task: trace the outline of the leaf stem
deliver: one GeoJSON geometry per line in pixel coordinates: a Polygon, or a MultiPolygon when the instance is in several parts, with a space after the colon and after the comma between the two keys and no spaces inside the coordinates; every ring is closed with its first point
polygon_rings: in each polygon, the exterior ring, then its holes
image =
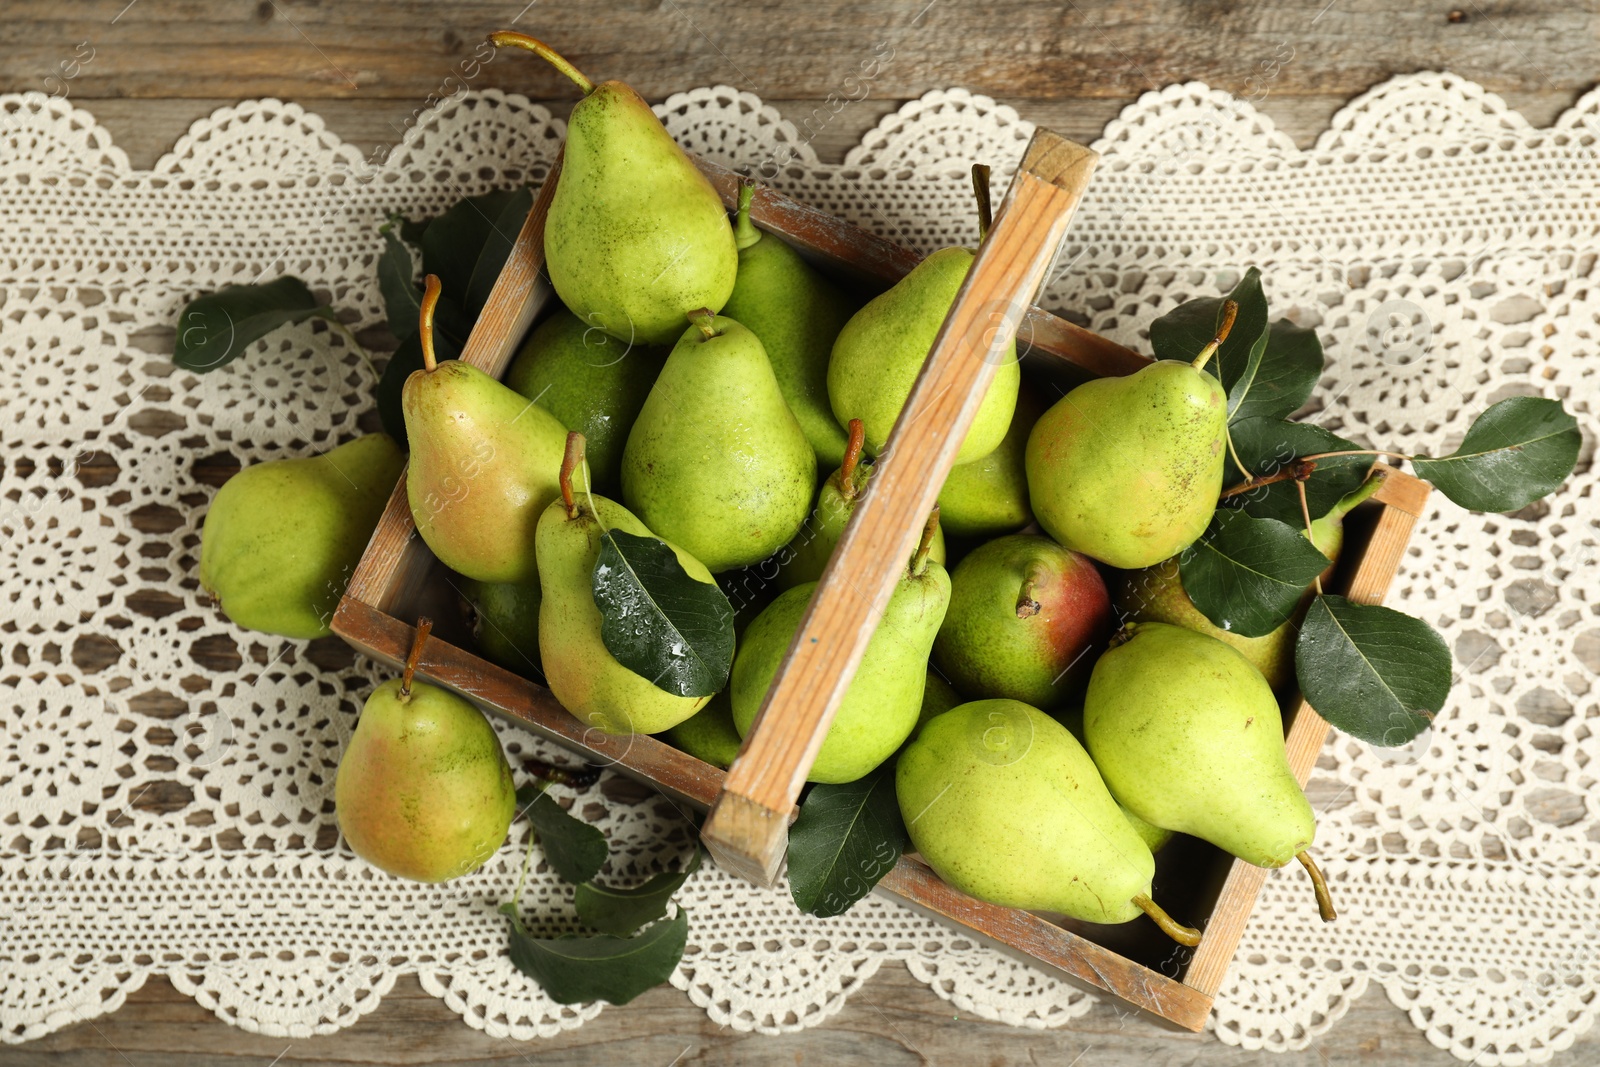
{"type": "Polygon", "coordinates": [[[436,275],[428,274],[425,279],[425,287],[419,310],[419,335],[425,369],[430,372],[436,370],[437,364],[434,342],[433,327],[435,310],[442,291],[442,284],[436,275]]]}
{"type": "Polygon", "coordinates": [[[1203,348],[1191,364],[1197,370],[1202,370],[1229,335],[1237,317],[1238,305],[1236,301],[1229,299],[1224,301],[1221,311],[1221,319],[1214,339],[1203,348]]]}
{"type": "Polygon", "coordinates": [[[1196,947],[1201,943],[1202,937],[1200,931],[1178,923],[1148,896],[1144,894],[1138,894],[1132,897],[1132,902],[1148,915],[1163,932],[1173,940],[1187,947],[1196,947]]]}
{"type": "Polygon", "coordinates": [[[561,496],[569,521],[578,518],[578,510],[572,490],[572,475],[584,459],[585,437],[577,431],[570,431],[567,436],[566,445],[558,480],[561,496]]]}
{"type": "Polygon", "coordinates": [[[1408,460],[1412,457],[1399,453],[1381,450],[1345,450],[1314,454],[1301,458],[1309,460],[1317,460],[1345,456],[1355,456],[1366,455],[1393,458],[1401,460],[1408,460]]]}
{"type": "Polygon", "coordinates": [[[992,199],[990,185],[991,168],[986,164],[976,163],[970,168],[974,193],[976,199],[979,218],[979,238],[980,242],[986,237],[993,225],[992,199]]]}
{"type": "Polygon", "coordinates": [[[936,504],[931,510],[924,526],[918,546],[910,564],[909,573],[913,576],[919,576],[925,572],[935,535],[939,526],[940,509],[936,504]]]}
{"type": "Polygon", "coordinates": [[[490,34],[488,40],[497,47],[513,47],[532,52],[544,59],[575,83],[586,97],[593,92],[595,86],[588,78],[560,54],[540,40],[516,31],[500,30],[490,34]]]}
{"type": "Polygon", "coordinates": [[[864,445],[864,424],[860,418],[849,419],[847,443],[839,472],[839,492],[846,501],[854,500],[860,491],[855,483],[855,475],[864,445]]]}
{"type": "Polygon", "coordinates": [[[1041,611],[1041,604],[1033,597],[1037,587],[1044,582],[1048,575],[1048,569],[1044,561],[1036,557],[1029,560],[1024,572],[1024,576],[1015,605],[1016,617],[1023,619],[1033,617],[1041,611]]]}
{"type": "Polygon", "coordinates": [[[414,639],[404,664],[400,690],[398,696],[402,703],[407,702],[410,697],[414,675],[420,660],[423,649],[433,626],[431,618],[421,616],[417,622],[414,639]]]}
{"type": "Polygon", "coordinates": [[[742,251],[756,244],[761,239],[761,233],[753,224],[750,217],[750,212],[756,185],[753,179],[741,177],[739,189],[736,220],[734,230],[737,250],[742,251]]]}
{"type": "Polygon", "coordinates": [[[1324,876],[1308,852],[1302,849],[1295,857],[1306,869],[1312,881],[1321,917],[1324,922],[1333,922],[1337,917],[1324,876]]]}
{"type": "Polygon", "coordinates": [[[1316,468],[1316,463],[1309,459],[1299,459],[1292,462],[1270,475],[1259,478],[1252,477],[1222,492],[1219,499],[1223,500],[1269,485],[1293,479],[1302,482],[1312,474],[1316,468]]]}
{"type": "Polygon", "coordinates": [[[1225,423],[1224,428],[1225,439],[1229,453],[1236,467],[1247,480],[1253,478],[1253,474],[1243,463],[1238,454],[1235,444],[1232,440],[1230,428],[1225,423]]]}

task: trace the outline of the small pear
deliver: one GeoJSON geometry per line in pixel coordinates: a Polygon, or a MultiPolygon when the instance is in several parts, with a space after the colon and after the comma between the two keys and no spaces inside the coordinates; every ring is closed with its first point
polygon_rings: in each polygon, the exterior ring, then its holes
{"type": "MultiPolygon", "coordinates": [[[[916,726],[922,706],[929,651],[949,601],[949,578],[942,566],[929,559],[930,541],[937,519],[936,509],[925,529],[919,551],[892,594],[829,729],[807,780],[839,784],[861,778],[892,756],[916,726]]],[[[735,659],[730,685],[734,722],[742,737],[748,735],[814,591],[814,582],[785,591],[749,626],[735,659]]]]}
{"type": "Polygon", "coordinates": [[[896,795],[911,841],[923,860],[947,883],[977,898],[1002,906],[1059,913],[1090,923],[1123,923],[1147,913],[1171,936],[1188,945],[1199,944],[1199,932],[1177,925],[1150,899],[1155,866],[1152,854],[1119,810],[1089,755],[1066,728],[1039,710],[1017,701],[998,699],[966,703],[931,720],[900,756],[896,770],[896,795]]]}
{"type": "Polygon", "coordinates": [[[478,869],[502,844],[517,806],[511,772],[494,729],[475,706],[448,690],[412,679],[430,624],[423,619],[402,677],[379,685],[366,702],[339,765],[335,786],[336,815],[343,837],[359,857],[391,874],[421,882],[443,882],[478,869]]]}
{"type": "Polygon", "coordinates": [[[1041,527],[1060,544],[1114,567],[1131,570],[1150,566],[1178,553],[1197,540],[1209,524],[1220,495],[1226,457],[1227,398],[1219,380],[1202,369],[1226,336],[1237,305],[1227,302],[1219,336],[1198,355],[1194,364],[1162,360],[1127,376],[1098,378],[1078,386],[1045,412],[1030,432],[1025,461],[1031,504],[1041,527]]]}
{"type": "Polygon", "coordinates": [[[477,368],[461,360],[435,361],[431,324],[440,289],[438,278],[429,274],[420,313],[424,368],[409,375],[402,390],[402,407],[411,450],[406,482],[408,499],[419,534],[440,561],[463,576],[486,582],[509,583],[537,580],[532,538],[539,517],[557,494],[556,480],[567,432],[552,415],[477,368]]]}
{"type": "Polygon", "coordinates": [[[725,769],[731,765],[741,746],[742,740],[733,720],[729,690],[725,689],[712,697],[706,705],[692,716],[665,732],[664,738],[675,747],[698,759],[717,767],[725,769]]]}
{"type": "MultiPolygon", "coordinates": [[[[819,491],[816,506],[799,533],[778,556],[778,585],[784,589],[819,580],[840,539],[864,491],[872,470],[871,463],[860,460],[864,441],[861,420],[850,420],[846,447],[840,468],[828,477],[819,491]]],[[[929,557],[942,565],[947,561],[942,521],[936,528],[929,557]]]]}
{"type": "Polygon", "coordinates": [[[742,185],[734,233],[740,261],[733,291],[721,313],[749,328],[763,344],[784,397],[810,443],[821,467],[840,465],[847,437],[831,410],[827,390],[827,370],[834,341],[857,305],[781,239],[755,228],[749,214],[755,186],[747,182],[742,185]]]}
{"type": "Polygon", "coordinates": [[[1104,581],[1092,561],[1037,535],[1017,534],[987,542],[964,557],[952,576],[951,604],[934,647],[934,662],[957,689],[972,698],[1005,697],[1045,709],[1055,709],[1082,694],[1095,659],[1112,632],[1111,602],[1104,581]]]}
{"type": "Polygon", "coordinates": [[[262,462],[246,467],[227,481],[215,496],[202,529],[199,582],[232,621],[247,628],[288,637],[308,639],[329,635],[332,617],[404,467],[405,455],[389,436],[379,433],[358,438],[319,456],[262,462]]]}
{"type": "Polygon", "coordinates": [[[935,670],[928,669],[922,703],[913,737],[933,718],[962,704],[965,700],[946,679],[935,670]]]}
{"type": "Polygon", "coordinates": [[[648,104],[631,88],[618,80],[595,84],[542,41],[511,31],[498,31],[489,38],[498,47],[518,47],[538,54],[576,84],[584,96],[568,117],[563,163],[546,221],[544,238],[547,272],[561,301],[586,323],[596,325],[625,342],[668,345],[678,337],[686,314],[698,308],[722,309],[733,289],[739,258],[721,196],[661,124],[648,104]]]}
{"type": "Polygon", "coordinates": [[[1103,655],[1095,668],[1085,700],[1084,729],[1088,748],[1114,796],[1138,816],[1156,826],[1202,838],[1250,863],[1274,869],[1298,858],[1312,875],[1325,920],[1333,917],[1325,886],[1308,853],[1315,834],[1314,813],[1287,763],[1280,709],[1266,680],[1239,652],[1218,640],[1182,627],[1161,623],[1137,623],[1125,628],[1126,640],[1103,655]]]}
{"type": "Polygon", "coordinates": [[[540,585],[537,581],[521,583],[482,583],[462,578],[458,591],[469,608],[474,646],[489,660],[514,673],[531,678],[541,677],[538,641],[538,618],[542,598],[540,585]]]}
{"type": "Polygon", "coordinates": [[[692,322],[672,351],[630,433],[622,462],[623,499],[656,534],[681,546],[715,573],[761,561],[790,541],[805,522],[816,480],[815,457],[802,429],[785,402],[760,340],[740,323],[702,310],[690,316],[692,322]]]}
{"type": "MultiPolygon", "coordinates": [[[[604,531],[616,529],[639,536],[657,536],[627,509],[605,497],[587,493],[578,498],[573,492],[572,476],[582,463],[583,437],[573,432],[559,474],[560,495],[546,510],[538,525],[536,544],[543,596],[539,618],[539,646],[548,688],[560,703],[580,721],[610,734],[658,733],[669,729],[698,712],[710,697],[684,697],[662,689],[617,661],[606,648],[602,634],[602,614],[594,599],[593,578],[604,531]]],[[[669,542],[683,569],[695,580],[713,584],[713,577],[697,559],[669,542]]]]}
{"type": "MultiPolygon", "coordinates": [[[[1258,637],[1248,637],[1216,627],[1194,604],[1183,588],[1178,558],[1174,557],[1154,566],[1127,574],[1117,597],[1117,612],[1122,620],[1172,623],[1211,636],[1234,647],[1260,671],[1274,690],[1282,690],[1294,682],[1294,647],[1299,631],[1299,623],[1311,598],[1309,591],[1294,616],[1272,632],[1258,637]]],[[[1373,477],[1312,523],[1312,542],[1328,558],[1336,562],[1343,548],[1345,515],[1379,487],[1382,480],[1373,477]]]]}
{"type": "Polygon", "coordinates": [[[595,326],[588,325],[562,307],[533,329],[506,372],[504,384],[553,414],[562,425],[585,436],[587,460],[596,486],[606,492],[620,485],[621,459],[627,436],[666,358],[666,349],[620,341],[595,326]]]}
{"type": "Polygon", "coordinates": [[[1032,521],[1024,462],[1027,437],[1045,408],[1036,394],[1025,387],[1019,392],[1014,415],[1004,437],[994,451],[980,459],[953,467],[938,497],[944,529],[953,538],[987,539],[1020,530],[1032,521]]]}
{"type": "MultiPolygon", "coordinates": [[[[867,452],[880,454],[975,258],[973,249],[953,247],[933,252],[889,290],[873,299],[852,316],[834,343],[826,381],[833,413],[841,426],[858,417],[864,422],[867,452]]],[[[965,465],[987,456],[998,447],[1011,423],[1020,384],[1020,370],[1013,341],[1008,345],[954,461],[965,465]]],[[[986,176],[980,184],[975,168],[975,183],[979,188],[981,231],[987,229],[988,201],[986,176]]]]}

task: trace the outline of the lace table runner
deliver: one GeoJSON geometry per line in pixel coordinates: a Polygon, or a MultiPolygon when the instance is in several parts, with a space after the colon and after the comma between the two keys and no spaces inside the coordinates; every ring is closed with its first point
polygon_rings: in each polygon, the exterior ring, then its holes
{"type": "MultiPolygon", "coordinates": [[[[351,434],[371,399],[371,372],[342,337],[318,323],[279,331],[227,369],[201,377],[178,371],[138,331],[171,327],[186,299],[224,284],[295,273],[370,326],[383,321],[373,270],[385,214],[431,215],[466,194],[542,179],[564,127],[519,96],[491,92],[460,97],[425,115],[382,161],[365,159],[295,104],[247,101],[201,120],[151,171],[136,171],[89,113],[39,93],[0,97],[0,716],[0,1034],[19,1042],[110,1011],[157,973],[228,1021],[262,1033],[301,1037],[353,1025],[407,972],[480,1029],[523,1039],[580,1026],[602,1006],[558,1007],[509,965],[497,903],[510,895],[522,854],[516,839],[472,877],[431,888],[380,876],[339,845],[330,797],[337,759],[377,667],[319,667],[303,646],[237,630],[205,603],[192,576],[209,493],[193,475],[196,461],[224,452],[244,462],[321,450],[351,434]],[[88,475],[90,453],[115,460],[115,478],[88,475]],[[236,669],[212,670],[205,663],[236,648],[236,669]]],[[[1149,321],[1188,297],[1225,292],[1242,266],[1262,266],[1274,312],[1318,328],[1330,356],[1315,419],[1349,437],[1407,451],[1446,451],[1486,405],[1514,392],[1563,398],[1592,434],[1600,355],[1595,139],[1600,93],[1590,94],[1549,129],[1535,129],[1478,85],[1431,73],[1393,80],[1346,107],[1312,150],[1300,151],[1247,103],[1195,83],[1148,94],[1110,125],[1097,146],[1105,155],[1044,303],[1135,347],[1149,321]]],[[[1324,927],[1295,876],[1270,877],[1212,1019],[1218,1037],[1253,1048],[1304,1048],[1375,981],[1437,1045],[1482,1065],[1544,1061],[1592,1024],[1600,969],[1593,778],[1600,501],[1587,456],[1565,489],[1514,516],[1472,516],[1436,494],[1388,602],[1439,627],[1458,659],[1454,697],[1423,744],[1385,752],[1340,737],[1324,753],[1320,849],[1344,917],[1324,927]]],[[[707,867],[685,889],[691,944],[674,982],[720,1024],[772,1033],[824,1021],[887,960],[896,959],[964,1013],[1032,1028],[1070,1025],[1095,999],[883,899],[823,921],[707,867]]],[[[752,95],[720,86],[676,95],[657,109],[686,146],[727,165],[753,167],[784,192],[924,251],[975,238],[966,167],[988,160],[1002,189],[1033,128],[1013,110],[964,91],[933,92],[885,119],[841,165],[821,164],[799,130],[752,95]]],[[[578,803],[619,845],[618,882],[676,861],[690,836],[668,803],[612,777],[578,803]]],[[[569,896],[546,874],[524,900],[555,931],[571,916],[569,896]]],[[[532,755],[540,744],[508,728],[507,746],[532,755]]]]}

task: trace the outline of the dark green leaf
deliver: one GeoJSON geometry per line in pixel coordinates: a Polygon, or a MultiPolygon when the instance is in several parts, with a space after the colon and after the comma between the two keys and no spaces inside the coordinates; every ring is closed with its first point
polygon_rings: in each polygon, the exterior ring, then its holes
{"type": "Polygon", "coordinates": [[[203,373],[231,362],[253,344],[277,328],[316,317],[337,321],[331,309],[319,304],[301,279],[286,275],[269,283],[257,285],[233,285],[190,302],[180,315],[172,362],[183,369],[203,373]]]}
{"type": "Polygon", "coordinates": [[[574,902],[578,916],[582,921],[603,933],[619,936],[629,936],[643,926],[665,915],[671,897],[700,866],[701,854],[697,849],[690,862],[680,871],[659,873],[641,885],[626,890],[586,883],[577,886],[574,902]]]}
{"type": "Polygon", "coordinates": [[[1483,512],[1513,512],[1552,492],[1571,476],[1583,441],[1575,419],[1555,400],[1518,396],[1499,401],[1478,417],[1469,429],[1460,447],[1453,454],[1439,459],[1413,458],[1416,474],[1430,482],[1461,507],[1483,512]]]}
{"type": "Polygon", "coordinates": [[[605,836],[600,830],[577,819],[546,794],[541,794],[526,809],[546,858],[559,877],[574,885],[591,881],[605,863],[609,850],[605,836]]]}
{"type": "Polygon", "coordinates": [[[841,914],[866,895],[897,862],[909,842],[895,794],[894,765],[892,760],[854,783],[813,785],[788,836],[788,873],[793,900],[802,911],[823,917],[841,914]]]}
{"type": "Polygon", "coordinates": [[[1374,744],[1391,747],[1405,744],[1428,726],[1432,716],[1443,706],[1452,683],[1451,655],[1444,639],[1425,622],[1382,606],[1358,605],[1340,596],[1317,596],[1303,621],[1296,647],[1296,673],[1304,697],[1320,715],[1339,730],[1374,744]]]}
{"type": "MultiPolygon", "coordinates": [[[[1361,447],[1317,426],[1271,418],[1249,418],[1229,426],[1232,443],[1249,472],[1258,477],[1271,476],[1299,457],[1342,450],[1357,450],[1361,447]]],[[[1317,468],[1306,482],[1307,505],[1313,520],[1323,515],[1343,497],[1364,482],[1373,461],[1369,454],[1317,460],[1317,468]]],[[[1258,518],[1272,518],[1299,528],[1305,525],[1294,481],[1282,481],[1231,497],[1225,503],[1258,518]]],[[[1230,461],[1225,480],[1231,485],[1238,484],[1236,467],[1230,461]]]]}
{"type": "Polygon", "coordinates": [[[526,930],[512,903],[500,907],[509,920],[509,955],[517,969],[535,981],[558,1004],[573,1004],[602,1000],[614,1004],[626,1004],[640,994],[670,979],[682,957],[687,941],[687,913],[681,906],[673,918],[660,920],[631,939],[606,935],[536,938],[526,930]]]}
{"type": "Polygon", "coordinates": [[[516,809],[518,814],[524,814],[538,798],[544,794],[546,786],[543,782],[536,781],[527,783],[516,789],[515,794],[516,809]]]}
{"type": "Polygon", "coordinates": [[[1300,530],[1273,519],[1259,519],[1239,510],[1219,509],[1206,533],[1179,557],[1182,586],[1196,606],[1219,628],[1248,637],[1265,636],[1289,619],[1311,582],[1331,563],[1300,530]]]}
{"type": "MultiPolygon", "coordinates": [[[[470,318],[476,318],[482,303],[473,304],[468,298],[479,263],[489,249],[491,236],[496,235],[502,213],[513,203],[523,199],[522,215],[526,215],[531,199],[527,189],[494,191],[459,201],[444,213],[429,222],[421,240],[424,273],[436,274],[440,279],[444,294],[456,300],[470,318]]],[[[508,234],[513,240],[523,221],[519,218],[508,234]]],[[[503,250],[492,270],[497,273],[505,258],[503,250]]],[[[494,247],[500,247],[504,239],[497,237],[494,247]]],[[[489,251],[486,263],[494,258],[489,251]]]]}
{"type": "MultiPolygon", "coordinates": [[[[1219,378],[1227,392],[1230,419],[1244,417],[1238,413],[1254,387],[1268,339],[1268,306],[1261,286],[1259,269],[1251,267],[1228,295],[1238,306],[1237,316],[1228,337],[1204,368],[1219,378]]],[[[1221,321],[1224,298],[1204,298],[1187,301],[1151,324],[1150,333],[1152,348],[1157,358],[1192,362],[1215,337],[1221,321]]]]}
{"type": "MultiPolygon", "coordinates": [[[[402,393],[405,382],[410,375],[424,366],[420,337],[414,332],[404,339],[389,359],[375,389],[377,409],[385,431],[405,448],[408,444],[402,406],[402,393]]],[[[460,345],[444,331],[436,329],[434,341],[436,358],[440,361],[459,358],[461,351],[460,345]]]]}
{"type": "Polygon", "coordinates": [[[1323,348],[1314,330],[1298,327],[1286,319],[1281,319],[1269,326],[1265,349],[1252,387],[1235,407],[1232,417],[1235,421],[1256,417],[1286,418],[1306,403],[1319,381],[1324,365],[1323,348]]]}
{"type": "Polygon", "coordinates": [[[404,221],[400,216],[391,216],[389,222],[379,228],[384,241],[384,250],[377,262],[377,279],[380,294],[384,302],[388,328],[395,337],[403,340],[418,331],[421,302],[421,293],[416,282],[414,262],[410,251],[394,232],[404,221]]]}
{"type": "Polygon", "coordinates": [[[660,539],[613,530],[605,532],[593,576],[593,598],[602,615],[602,638],[607,650],[624,666],[664,690],[680,696],[710,696],[721,690],[727,682],[734,649],[733,609],[717,584],[697,581],[684,570],[673,549],[660,539]]]}
{"type": "Polygon", "coordinates": [[[480,251],[468,284],[463,304],[475,316],[481,311],[510,254],[511,249],[532,207],[533,199],[531,189],[521,188],[508,200],[494,220],[480,251]]]}

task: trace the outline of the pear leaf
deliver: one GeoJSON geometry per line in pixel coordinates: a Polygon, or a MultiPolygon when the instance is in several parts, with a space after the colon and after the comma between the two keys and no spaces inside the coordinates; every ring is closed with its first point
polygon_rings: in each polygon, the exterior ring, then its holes
{"type": "Polygon", "coordinates": [[[493,220],[481,247],[465,292],[464,305],[475,316],[482,310],[510,254],[514,242],[532,208],[533,196],[531,189],[524,187],[513,191],[493,220]]]}
{"type": "Polygon", "coordinates": [[[395,232],[405,221],[401,216],[391,215],[388,222],[378,228],[385,246],[377,261],[377,280],[380,295],[384,303],[388,328],[395,337],[402,340],[418,332],[421,304],[421,293],[416,282],[415,264],[411,252],[395,232]]]}
{"type": "Polygon", "coordinates": [[[602,831],[572,816],[547,794],[541,793],[525,809],[549,864],[564,881],[576,885],[592,880],[604,864],[609,854],[609,846],[602,831]]]}
{"type": "Polygon", "coordinates": [[[1414,470],[1461,507],[1480,512],[1508,512],[1520,509],[1557,489],[1573,472],[1583,440],[1575,419],[1555,400],[1516,395],[1492,405],[1474,421],[1457,451],[1440,459],[1413,457],[1414,470]]]}
{"type": "MultiPolygon", "coordinates": [[[[403,447],[409,447],[403,414],[402,397],[404,384],[410,375],[424,366],[420,337],[414,325],[412,331],[392,354],[384,368],[374,392],[377,408],[384,430],[403,447]]],[[[459,358],[462,349],[456,340],[443,330],[438,329],[438,314],[436,310],[436,327],[434,341],[436,359],[440,361],[459,358]]],[[[440,298],[440,308],[444,306],[447,298],[440,298]]]]}
{"type": "Polygon", "coordinates": [[[292,276],[284,276],[268,283],[229,286],[191,301],[179,316],[172,363],[186,370],[203,374],[229,363],[256,342],[278,328],[316,317],[338,321],[331,308],[320,304],[303,281],[292,276]]]}
{"type": "Polygon", "coordinates": [[[1218,628],[1247,637],[1260,637],[1272,632],[1290,618],[1310,583],[1331,563],[1300,530],[1274,519],[1257,519],[1242,510],[1219,509],[1206,533],[1180,555],[1179,566],[1183,588],[1198,609],[1218,628]]]}
{"type": "Polygon", "coordinates": [[[1234,422],[1256,417],[1287,418],[1307,402],[1320,379],[1324,364],[1323,348],[1315,330],[1299,327],[1286,319],[1280,319],[1269,327],[1264,351],[1252,386],[1236,405],[1230,403],[1234,422]]]}
{"type": "Polygon", "coordinates": [[[607,650],[625,667],[667,692],[686,697],[712,696],[726,686],[734,652],[733,609],[717,584],[697,581],[684,570],[673,549],[662,540],[611,529],[603,534],[592,582],[594,600],[602,615],[602,639],[607,650]]]}
{"type": "MultiPolygon", "coordinates": [[[[1234,447],[1249,473],[1259,478],[1273,475],[1298,458],[1328,452],[1360,450],[1360,446],[1313,424],[1286,421],[1278,418],[1254,417],[1231,424],[1228,431],[1234,447]]],[[[1312,518],[1319,518],[1364,481],[1373,461],[1370,454],[1322,458],[1306,482],[1307,507],[1312,518]]],[[[1275,519],[1298,528],[1305,525],[1295,482],[1283,481],[1252,489],[1228,498],[1223,503],[1261,519],[1275,519]]],[[[1230,487],[1242,483],[1238,470],[1230,458],[1225,479],[1230,487]]]]}
{"type": "Polygon", "coordinates": [[[863,778],[844,784],[813,784],[788,835],[788,869],[791,894],[799,910],[825,918],[843,913],[864,897],[897,862],[909,842],[896,797],[893,760],[863,778]]]}
{"type": "Polygon", "coordinates": [[[424,273],[438,275],[444,295],[455,297],[470,320],[476,318],[494,278],[498,273],[532,203],[531,194],[526,188],[494,191],[462,200],[428,223],[421,240],[424,273]],[[514,215],[515,223],[505,221],[514,215]],[[481,280],[488,275],[488,285],[481,280]],[[473,293],[480,295],[475,303],[473,293]]]}
{"type": "Polygon", "coordinates": [[[1206,366],[1205,370],[1219,378],[1227,395],[1230,420],[1246,417],[1240,411],[1256,385],[1268,339],[1268,305],[1262,289],[1259,269],[1251,267],[1226,298],[1204,298],[1187,301],[1150,324],[1150,338],[1156,358],[1192,362],[1215,337],[1221,321],[1225,299],[1232,299],[1238,306],[1235,322],[1226,339],[1206,366]]]}
{"type": "Polygon", "coordinates": [[[509,955],[514,966],[537,983],[559,1005],[601,1001],[622,1005],[671,978],[682,958],[687,942],[687,913],[681,906],[673,918],[659,920],[631,939],[606,934],[549,938],[534,937],[523,925],[515,904],[507,901],[499,910],[509,919],[509,955]]]}
{"type": "Polygon", "coordinates": [[[1372,744],[1389,747],[1404,745],[1428,726],[1433,715],[1445,704],[1452,682],[1451,654],[1445,641],[1428,623],[1386,607],[1357,604],[1337,595],[1317,596],[1304,619],[1296,647],[1296,673],[1303,696],[1320,715],[1339,730],[1372,744]]]}
{"type": "Polygon", "coordinates": [[[627,889],[618,889],[587,882],[577,886],[574,902],[578,917],[586,924],[606,934],[628,937],[645,925],[665,916],[671,897],[700,866],[701,854],[698,848],[689,863],[682,870],[659,873],[640,886],[627,889]]]}

